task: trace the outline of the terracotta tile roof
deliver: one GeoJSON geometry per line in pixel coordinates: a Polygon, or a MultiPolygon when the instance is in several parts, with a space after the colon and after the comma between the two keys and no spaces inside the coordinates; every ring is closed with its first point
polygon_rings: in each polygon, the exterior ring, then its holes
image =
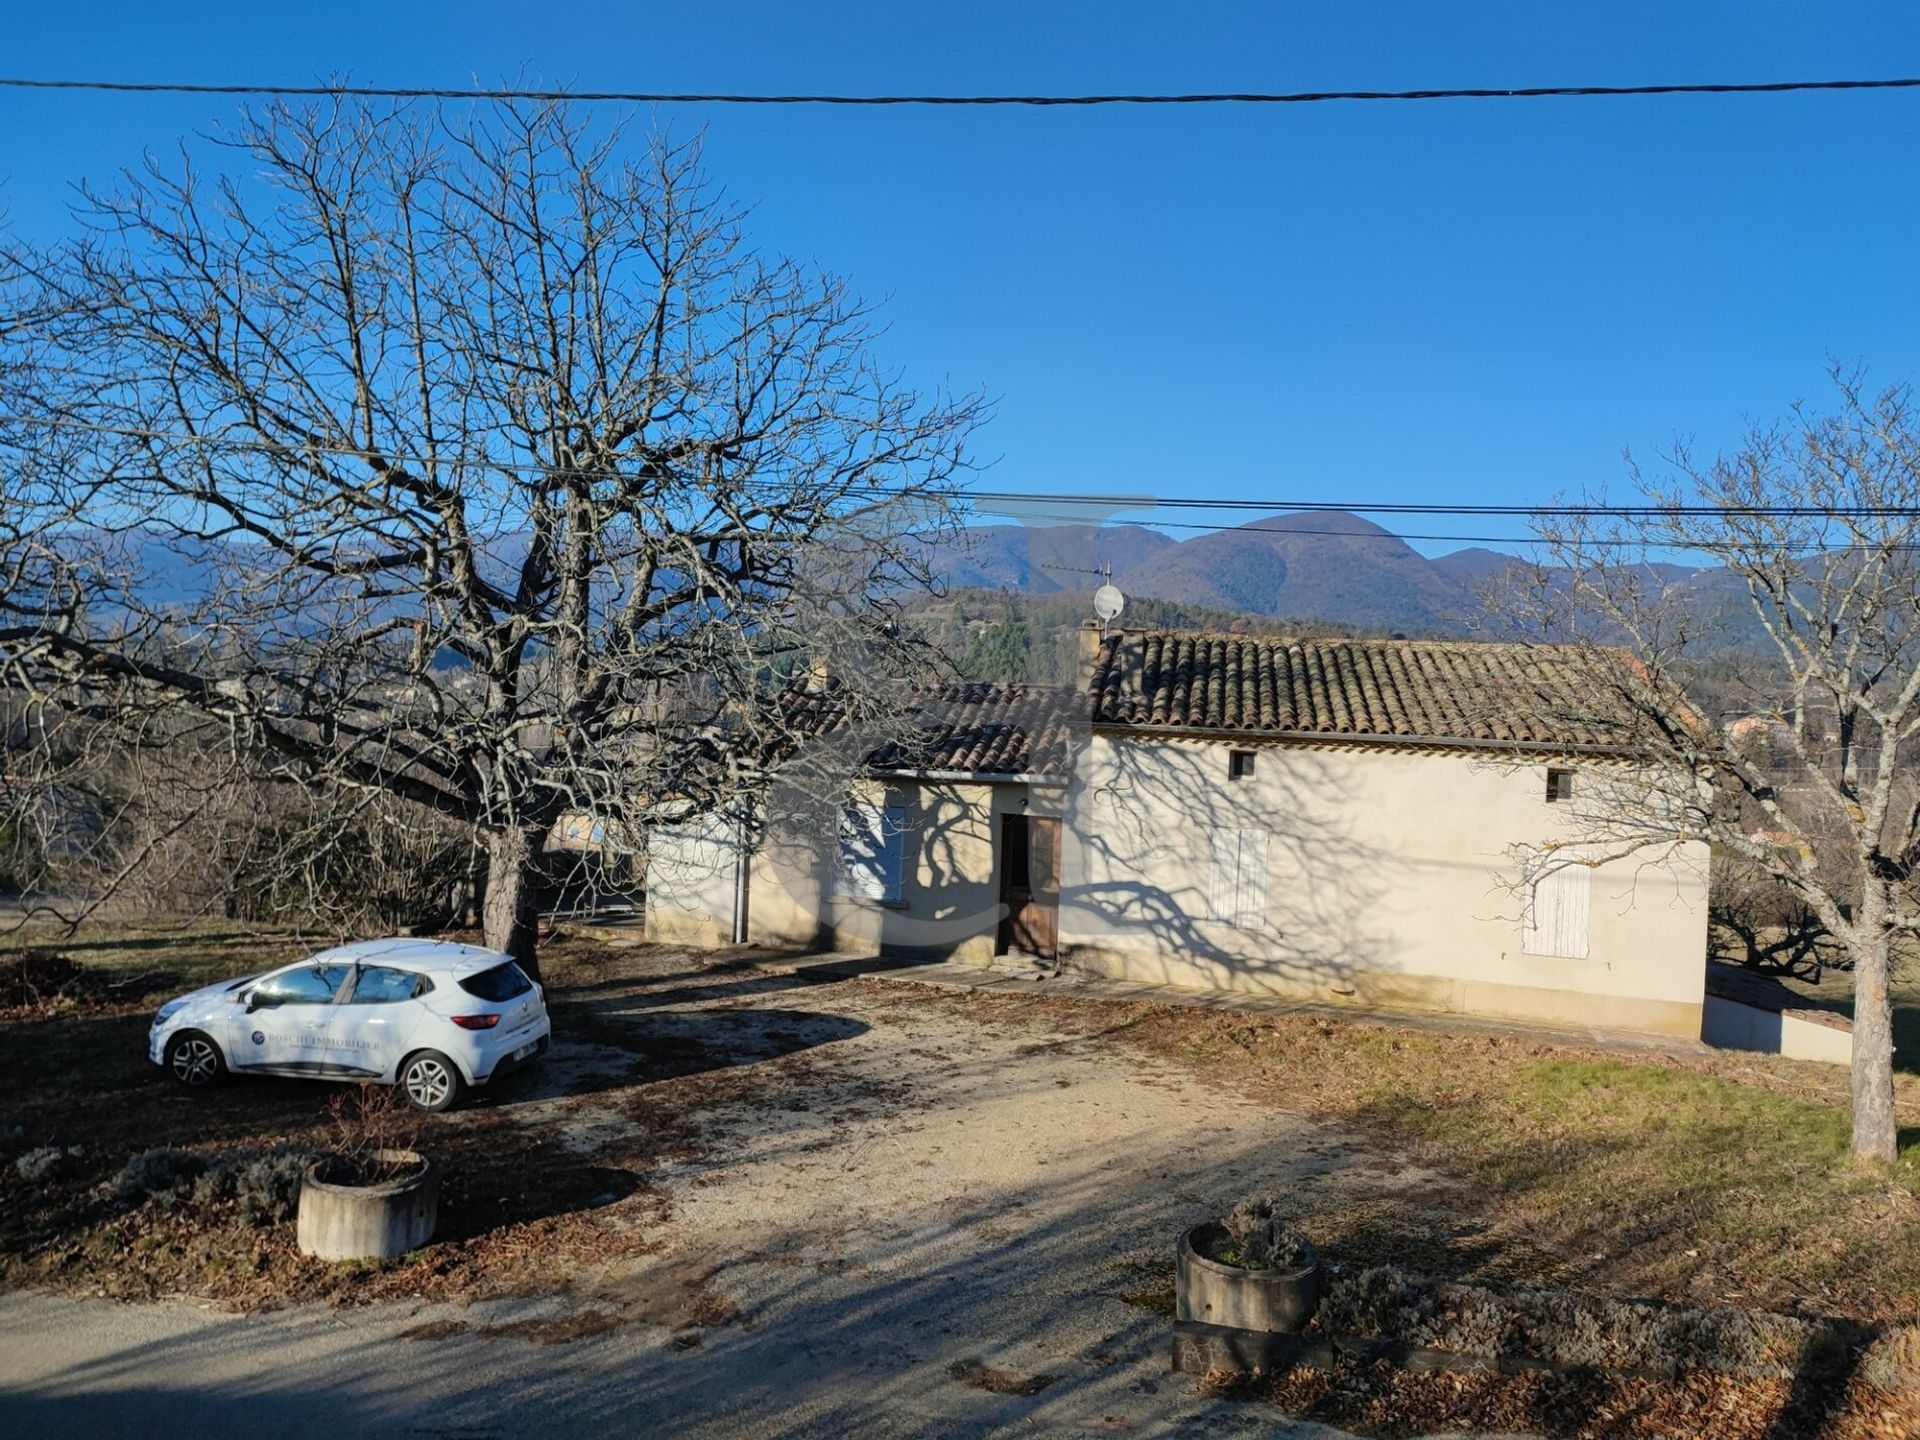
{"type": "MultiPolygon", "coordinates": [[[[976,774],[1064,774],[1068,764],[1068,738],[1075,707],[1072,692],[1048,687],[968,683],[919,686],[908,690],[899,713],[906,718],[906,735],[887,740],[866,757],[875,770],[961,772],[976,774]]],[[[830,736],[849,727],[848,708],[841,693],[831,688],[823,692],[794,691],[788,700],[790,722],[799,732],[830,736]]]]}
{"type": "Polygon", "coordinates": [[[1265,733],[1625,747],[1633,727],[1619,694],[1621,654],[1578,647],[1468,642],[1314,638],[1289,640],[1162,631],[1110,635],[1101,648],[1092,679],[1095,724],[1211,730],[1252,736],[1265,733]]]}

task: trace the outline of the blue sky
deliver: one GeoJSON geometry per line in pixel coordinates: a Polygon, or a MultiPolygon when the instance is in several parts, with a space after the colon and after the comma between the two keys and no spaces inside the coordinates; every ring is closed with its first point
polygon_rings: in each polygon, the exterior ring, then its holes
{"type": "MultiPolygon", "coordinates": [[[[676,133],[704,129],[710,169],[753,213],[758,244],[824,262],[888,305],[884,355],[917,380],[988,390],[1000,404],[980,443],[989,487],[1312,500],[1529,503],[1563,490],[1621,482],[1623,446],[1651,456],[1679,432],[1714,446],[1797,398],[1823,399],[1829,356],[1891,381],[1919,373],[1920,91],[1882,94],[1158,110],[662,110],[676,133]]],[[[454,84],[518,77],[591,89],[933,91],[1217,90],[1640,82],[1920,74],[1920,8],[1742,4],[1477,5],[656,3],[264,6],[253,4],[15,6],[0,71],[30,76],[454,84]]],[[[236,102],[214,97],[118,97],[0,92],[0,201],[14,226],[41,237],[64,225],[67,189],[232,115],[236,102]]],[[[1484,531],[1497,522],[1427,522],[1405,528],[1484,531]]]]}

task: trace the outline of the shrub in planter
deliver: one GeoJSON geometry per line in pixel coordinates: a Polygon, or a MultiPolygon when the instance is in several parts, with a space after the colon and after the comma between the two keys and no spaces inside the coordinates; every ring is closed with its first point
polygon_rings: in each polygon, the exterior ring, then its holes
{"type": "Polygon", "coordinates": [[[1243,1199],[1219,1221],[1226,1238],[1209,1258],[1247,1270],[1294,1270],[1316,1263],[1314,1252],[1304,1236],[1290,1226],[1280,1203],[1272,1196],[1243,1199]]]}
{"type": "Polygon", "coordinates": [[[426,1244],[436,1227],[440,1172],[416,1147],[421,1122],[393,1090],[364,1086],[330,1104],[335,1149],[305,1171],[299,1194],[296,1227],[297,1243],[302,1252],[327,1260],[391,1259],[426,1244]]]}
{"type": "Polygon", "coordinates": [[[1269,1333],[1300,1331],[1312,1317],[1319,1299],[1320,1264],[1312,1245],[1286,1223],[1283,1206],[1270,1196],[1240,1202],[1219,1222],[1196,1226],[1181,1237],[1176,1253],[1176,1319],[1269,1333]]]}

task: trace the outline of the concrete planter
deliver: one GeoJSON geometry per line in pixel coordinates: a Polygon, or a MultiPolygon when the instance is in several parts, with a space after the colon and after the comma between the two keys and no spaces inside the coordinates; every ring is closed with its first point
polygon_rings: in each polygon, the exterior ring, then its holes
{"type": "Polygon", "coordinates": [[[1289,1334],[1300,1331],[1313,1316],[1320,1298],[1320,1261],[1309,1246],[1309,1264],[1294,1270],[1250,1270],[1211,1259],[1227,1236],[1217,1222],[1194,1227],[1179,1238],[1176,1255],[1176,1320],[1271,1334],[1289,1334]]]}
{"type": "Polygon", "coordinates": [[[331,1261],[396,1258],[428,1243],[437,1225],[440,1174],[435,1163],[411,1150],[377,1151],[377,1159],[390,1164],[417,1162],[419,1168],[399,1179],[370,1185],[343,1183],[338,1178],[340,1161],[325,1158],[308,1169],[299,1198],[296,1233],[298,1247],[303,1253],[331,1261]]]}

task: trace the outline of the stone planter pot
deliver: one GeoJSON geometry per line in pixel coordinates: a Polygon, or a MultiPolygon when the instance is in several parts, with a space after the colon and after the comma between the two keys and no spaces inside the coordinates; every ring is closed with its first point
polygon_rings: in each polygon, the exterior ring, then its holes
{"type": "Polygon", "coordinates": [[[299,1197],[296,1227],[297,1246],[303,1253],[331,1261],[396,1258],[428,1243],[437,1225],[440,1173],[434,1162],[410,1150],[377,1151],[380,1161],[398,1164],[416,1162],[419,1168],[399,1179],[368,1185],[341,1182],[339,1161],[329,1157],[308,1168],[299,1197]]]}
{"type": "Polygon", "coordinates": [[[1309,1264],[1297,1269],[1250,1270],[1211,1259],[1227,1236],[1222,1226],[1210,1223],[1194,1227],[1179,1238],[1176,1255],[1176,1319],[1274,1334],[1299,1332],[1313,1316],[1320,1298],[1320,1260],[1309,1246],[1309,1264]]]}

